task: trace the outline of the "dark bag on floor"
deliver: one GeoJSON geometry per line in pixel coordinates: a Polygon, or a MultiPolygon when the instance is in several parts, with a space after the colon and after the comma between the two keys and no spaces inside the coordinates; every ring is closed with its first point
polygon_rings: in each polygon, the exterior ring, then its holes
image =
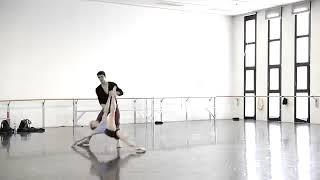
{"type": "Polygon", "coordinates": [[[10,126],[7,120],[4,120],[1,122],[0,133],[4,134],[2,133],[14,133],[14,131],[10,126]]]}
{"type": "Polygon", "coordinates": [[[32,123],[31,122],[29,119],[24,119],[23,121],[22,119],[19,125],[19,128],[17,129],[29,128],[30,126],[28,125],[32,123]]]}
{"type": "Polygon", "coordinates": [[[283,98],[282,104],[285,105],[289,104],[288,103],[288,99],[287,98],[283,98]]]}
{"type": "Polygon", "coordinates": [[[38,128],[30,127],[30,125],[32,122],[28,119],[25,119],[21,120],[19,127],[17,131],[18,133],[29,132],[39,132],[41,133],[46,131],[42,128],[38,128]]]}

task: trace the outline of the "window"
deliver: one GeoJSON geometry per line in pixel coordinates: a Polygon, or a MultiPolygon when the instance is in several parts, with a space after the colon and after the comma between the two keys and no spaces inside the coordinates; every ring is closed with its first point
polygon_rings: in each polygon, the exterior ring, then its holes
{"type": "Polygon", "coordinates": [[[268,119],[272,120],[281,121],[281,97],[280,99],[281,93],[281,55],[282,33],[282,29],[281,8],[278,12],[279,16],[275,18],[268,19],[268,97],[268,119]]]}
{"type": "MultiPolygon", "coordinates": [[[[310,122],[310,98],[307,96],[310,96],[310,25],[311,27],[310,20],[310,10],[304,11],[295,14],[295,96],[305,96],[303,97],[295,97],[295,122],[310,122]]],[[[293,10],[293,12],[298,12],[298,10],[293,10]]]]}

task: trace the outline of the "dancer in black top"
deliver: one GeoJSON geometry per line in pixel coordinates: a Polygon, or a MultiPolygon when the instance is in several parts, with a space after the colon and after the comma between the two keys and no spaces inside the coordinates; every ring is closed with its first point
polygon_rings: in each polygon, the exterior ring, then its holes
{"type": "MultiPolygon", "coordinates": [[[[96,93],[100,104],[102,108],[96,120],[100,123],[104,112],[103,109],[105,106],[108,100],[109,95],[108,94],[115,86],[116,88],[117,96],[122,96],[123,94],[122,88],[121,90],[116,83],[106,81],[106,76],[104,71],[99,71],[97,74],[97,76],[101,83],[96,89],[96,93]]],[[[120,115],[118,106],[117,104],[116,111],[116,115],[115,119],[117,128],[119,128],[119,123],[120,125],[119,119],[120,121],[120,115]]],[[[108,113],[109,115],[109,112],[108,113]]]]}

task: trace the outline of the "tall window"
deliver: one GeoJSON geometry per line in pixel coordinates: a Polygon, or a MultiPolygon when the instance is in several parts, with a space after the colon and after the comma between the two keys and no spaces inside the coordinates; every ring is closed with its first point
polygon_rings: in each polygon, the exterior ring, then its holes
{"type": "MultiPolygon", "coordinates": [[[[255,96],[256,94],[256,14],[248,16],[244,17],[244,70],[244,96],[255,96]]],[[[247,119],[255,119],[256,113],[255,104],[256,106],[256,101],[255,97],[245,97],[244,101],[244,118],[247,119]]]]}
{"type": "Polygon", "coordinates": [[[273,11],[270,11],[268,15],[272,17],[265,16],[268,20],[268,97],[268,119],[272,120],[281,121],[281,97],[280,99],[281,93],[281,64],[282,60],[281,56],[282,44],[282,25],[281,12],[281,8],[273,11]]]}
{"type": "MultiPolygon", "coordinates": [[[[296,13],[294,11],[298,9],[292,9],[295,14],[295,92],[295,96],[310,96],[310,29],[311,25],[310,20],[311,20],[310,15],[310,4],[308,4],[304,11],[296,13]]],[[[310,97],[295,97],[295,122],[310,122],[310,97]]]]}

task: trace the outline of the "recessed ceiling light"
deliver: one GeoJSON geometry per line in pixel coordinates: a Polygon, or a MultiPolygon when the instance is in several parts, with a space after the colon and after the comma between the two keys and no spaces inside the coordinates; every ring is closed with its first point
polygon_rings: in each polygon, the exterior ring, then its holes
{"type": "Polygon", "coordinates": [[[267,19],[276,18],[274,17],[279,17],[280,16],[279,13],[271,13],[267,15],[267,19]]]}
{"type": "Polygon", "coordinates": [[[156,3],[157,4],[169,6],[177,6],[175,7],[179,6],[180,7],[185,5],[176,2],[168,1],[161,1],[156,3]]]}
{"type": "Polygon", "coordinates": [[[303,12],[308,10],[308,8],[306,7],[301,7],[299,8],[295,8],[293,11],[293,13],[298,13],[303,12]]]}

